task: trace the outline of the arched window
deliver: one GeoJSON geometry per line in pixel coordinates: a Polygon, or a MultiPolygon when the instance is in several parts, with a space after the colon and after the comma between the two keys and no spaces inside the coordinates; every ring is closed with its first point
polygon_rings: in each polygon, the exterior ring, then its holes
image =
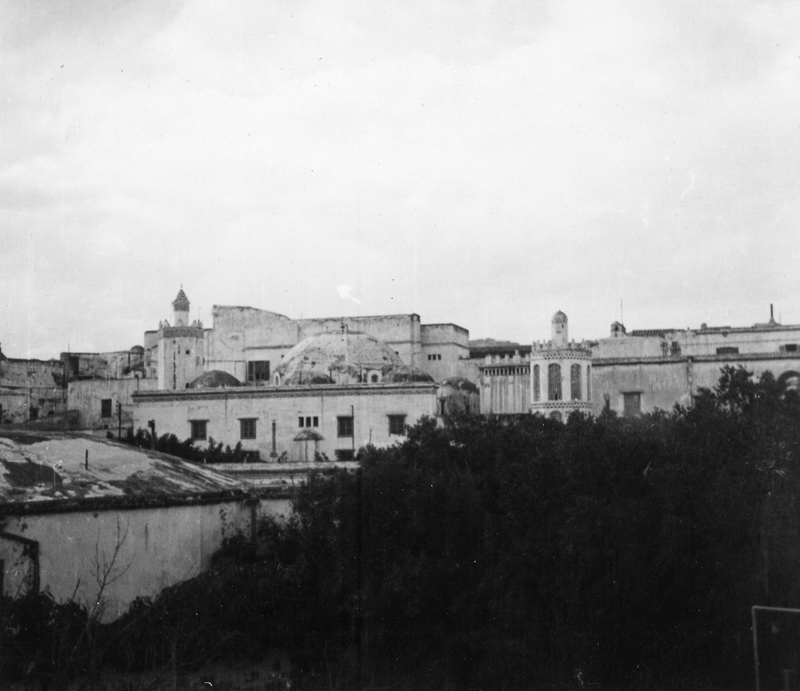
{"type": "Polygon", "coordinates": [[[579,364],[573,364],[571,367],[571,400],[581,400],[581,368],[579,364]]]}
{"type": "Polygon", "coordinates": [[[562,416],[561,412],[557,411],[552,411],[549,417],[554,420],[561,422],[562,420],[562,416]]]}
{"type": "Polygon", "coordinates": [[[562,400],[561,367],[559,364],[553,363],[548,366],[548,400],[553,401],[557,401],[562,400]]]}
{"type": "Polygon", "coordinates": [[[534,401],[540,401],[540,369],[539,365],[535,365],[533,372],[533,385],[534,401]]]}
{"type": "Polygon", "coordinates": [[[587,381],[587,400],[591,401],[591,366],[587,366],[587,375],[586,373],[587,381]]]}

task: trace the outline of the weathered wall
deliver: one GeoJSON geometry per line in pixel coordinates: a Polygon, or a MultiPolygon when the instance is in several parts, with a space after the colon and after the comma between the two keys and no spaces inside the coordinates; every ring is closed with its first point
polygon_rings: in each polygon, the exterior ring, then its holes
{"type": "MultiPolygon", "coordinates": [[[[135,510],[59,513],[13,517],[8,519],[4,530],[39,542],[41,588],[50,590],[57,602],[74,598],[91,608],[101,595],[105,605],[104,619],[110,620],[120,616],[137,596],[154,596],[162,589],[198,574],[208,567],[211,556],[219,549],[224,539],[237,533],[249,534],[252,509],[241,502],[135,510]],[[101,592],[104,572],[108,574],[107,587],[101,592]]],[[[31,558],[24,555],[24,546],[0,537],[0,558],[5,561],[4,594],[12,596],[25,593],[30,586],[31,558]]],[[[257,508],[257,516],[288,516],[291,508],[289,499],[263,499],[257,508]]]]}
{"type": "Polygon", "coordinates": [[[133,426],[133,405],[132,394],[137,391],[152,391],[157,389],[157,379],[129,379],[83,380],[70,382],[68,388],[68,409],[79,411],[79,424],[82,429],[118,429],[117,402],[122,403],[122,425],[123,429],[133,426]],[[101,402],[104,399],[112,399],[112,417],[102,418],[101,402]]]}
{"type": "Polygon", "coordinates": [[[38,417],[65,412],[66,408],[66,391],[62,388],[63,376],[63,365],[59,360],[42,361],[38,360],[0,359],[0,405],[2,409],[0,416],[0,424],[4,423],[9,424],[26,422],[32,417],[32,409],[36,409],[38,417]]]}
{"type": "Polygon", "coordinates": [[[158,389],[165,390],[183,389],[205,371],[206,357],[206,348],[204,332],[201,328],[189,327],[169,327],[162,330],[157,350],[158,373],[158,389]]]}
{"type": "Polygon", "coordinates": [[[689,379],[691,373],[689,364],[683,359],[675,359],[650,362],[634,362],[604,365],[593,362],[592,398],[593,412],[600,415],[605,405],[607,395],[611,409],[621,414],[624,410],[623,399],[623,392],[641,392],[641,412],[651,412],[656,409],[671,410],[675,404],[689,405],[691,401],[689,379]]]}
{"type": "Polygon", "coordinates": [[[61,360],[66,367],[69,379],[98,378],[121,378],[128,375],[132,376],[135,371],[143,372],[143,358],[141,353],[128,351],[114,351],[101,353],[71,352],[61,353],[61,360]]]}
{"type": "Polygon", "coordinates": [[[144,427],[148,419],[155,419],[157,434],[174,433],[180,440],[190,436],[191,420],[207,420],[207,434],[215,440],[233,446],[241,440],[244,450],[259,450],[262,459],[268,459],[272,450],[272,420],[276,421],[276,450],[279,455],[285,452],[291,460],[302,460],[305,455],[305,442],[294,442],[294,437],[306,427],[299,427],[299,417],[318,417],[318,427],[313,428],[324,437],[318,444],[318,450],[333,459],[337,449],[358,448],[369,443],[380,446],[393,443],[402,437],[389,434],[388,415],[406,415],[406,424],[412,425],[424,415],[436,415],[436,385],[421,384],[411,385],[377,384],[347,387],[323,386],[247,389],[229,389],[225,391],[187,392],[181,395],[145,394],[135,398],[135,426],[144,427]],[[337,432],[337,417],[351,415],[351,405],[354,410],[354,437],[339,438],[337,432]],[[256,419],[256,439],[241,439],[240,419],[256,419]]]}
{"type": "Polygon", "coordinates": [[[509,365],[492,367],[484,371],[481,381],[481,388],[480,409],[482,414],[516,414],[529,412],[531,403],[529,363],[522,363],[515,365],[509,365]]]}
{"type": "Polygon", "coordinates": [[[787,354],[776,353],[772,356],[762,355],[745,355],[731,357],[709,356],[670,358],[636,359],[613,361],[593,361],[593,409],[596,415],[601,412],[605,404],[605,396],[608,395],[611,409],[621,413],[623,409],[623,393],[628,392],[641,392],[641,412],[651,412],[656,409],[671,410],[675,404],[690,405],[699,388],[713,389],[718,383],[723,366],[743,366],[758,378],[768,370],[777,378],[786,373],[800,373],[800,358],[787,354]]]}
{"type": "Polygon", "coordinates": [[[219,370],[227,372],[243,382],[246,381],[246,362],[250,360],[268,360],[273,371],[280,360],[280,356],[284,354],[299,341],[299,332],[296,322],[283,315],[250,307],[214,305],[213,310],[213,328],[206,332],[206,353],[207,361],[206,370],[219,370]]]}
{"type": "Polygon", "coordinates": [[[459,359],[470,357],[468,345],[469,331],[453,324],[430,324],[421,326],[421,355],[419,367],[432,376],[436,382],[449,378],[459,376],[459,359]]]}

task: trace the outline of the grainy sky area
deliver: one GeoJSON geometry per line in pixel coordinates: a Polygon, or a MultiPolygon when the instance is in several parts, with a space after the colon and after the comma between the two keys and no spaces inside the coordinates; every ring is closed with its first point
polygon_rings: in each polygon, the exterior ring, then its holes
{"type": "Polygon", "coordinates": [[[552,312],[566,311],[574,338],[605,337],[622,304],[628,329],[766,322],[771,301],[784,323],[800,323],[798,269],[800,198],[800,3],[729,1],[567,2],[437,0],[386,2],[311,0],[290,2],[12,0],[0,3],[0,342],[9,357],[57,357],[62,350],[121,350],[142,342],[142,333],[168,316],[181,283],[192,302],[192,314],[210,327],[212,304],[249,305],[296,317],[418,312],[425,323],[456,322],[473,336],[529,341],[548,337],[552,312]]]}

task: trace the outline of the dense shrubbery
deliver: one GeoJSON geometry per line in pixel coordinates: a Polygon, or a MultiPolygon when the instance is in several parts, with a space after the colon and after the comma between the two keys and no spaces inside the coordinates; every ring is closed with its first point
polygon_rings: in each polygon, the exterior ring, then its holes
{"type": "MultiPolygon", "coordinates": [[[[259,455],[257,451],[244,451],[239,441],[234,448],[209,438],[207,448],[196,448],[191,438],[180,441],[175,434],[169,433],[156,438],[155,443],[155,450],[197,463],[239,463],[250,462],[259,460],[259,455]]],[[[140,448],[152,448],[152,439],[150,430],[139,428],[135,434],[129,428],[126,436],[122,441],[140,448]]],[[[113,439],[113,435],[109,432],[109,437],[113,439]]]]}
{"type": "Polygon", "coordinates": [[[726,369],[716,390],[702,393],[693,408],[626,419],[607,414],[593,420],[574,415],[565,425],[536,416],[458,419],[443,427],[428,419],[411,428],[403,445],[388,449],[363,449],[359,473],[332,470],[313,475],[296,499],[294,516],[287,525],[262,524],[258,554],[241,539],[229,543],[206,574],[163,592],[155,601],[136,601],[127,616],[109,627],[103,661],[124,669],[140,669],[171,660],[187,665],[211,657],[252,656],[276,645],[291,650],[296,671],[329,687],[406,680],[406,688],[550,688],[580,679],[602,682],[603,687],[651,687],[670,682],[684,688],[736,687],[752,682],[749,609],[753,604],[796,605],[800,602],[800,516],[796,500],[800,470],[800,401],[794,392],[783,392],[769,374],[756,383],[744,370],[726,369]]]}

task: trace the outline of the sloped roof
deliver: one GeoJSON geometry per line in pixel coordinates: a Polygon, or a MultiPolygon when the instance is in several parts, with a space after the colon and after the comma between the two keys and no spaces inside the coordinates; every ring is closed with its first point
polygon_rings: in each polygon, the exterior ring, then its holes
{"type": "Polygon", "coordinates": [[[206,498],[244,491],[244,486],[236,480],[203,466],[192,464],[171,456],[86,435],[63,433],[35,433],[0,431],[0,513],[17,513],[21,510],[32,511],[87,510],[92,507],[117,506],[121,508],[199,502],[206,498]],[[88,469],[85,463],[88,450],[88,469]]]}
{"type": "Polygon", "coordinates": [[[181,287],[175,299],[172,304],[174,308],[184,308],[188,310],[190,304],[188,298],[185,293],[181,287]]]}

